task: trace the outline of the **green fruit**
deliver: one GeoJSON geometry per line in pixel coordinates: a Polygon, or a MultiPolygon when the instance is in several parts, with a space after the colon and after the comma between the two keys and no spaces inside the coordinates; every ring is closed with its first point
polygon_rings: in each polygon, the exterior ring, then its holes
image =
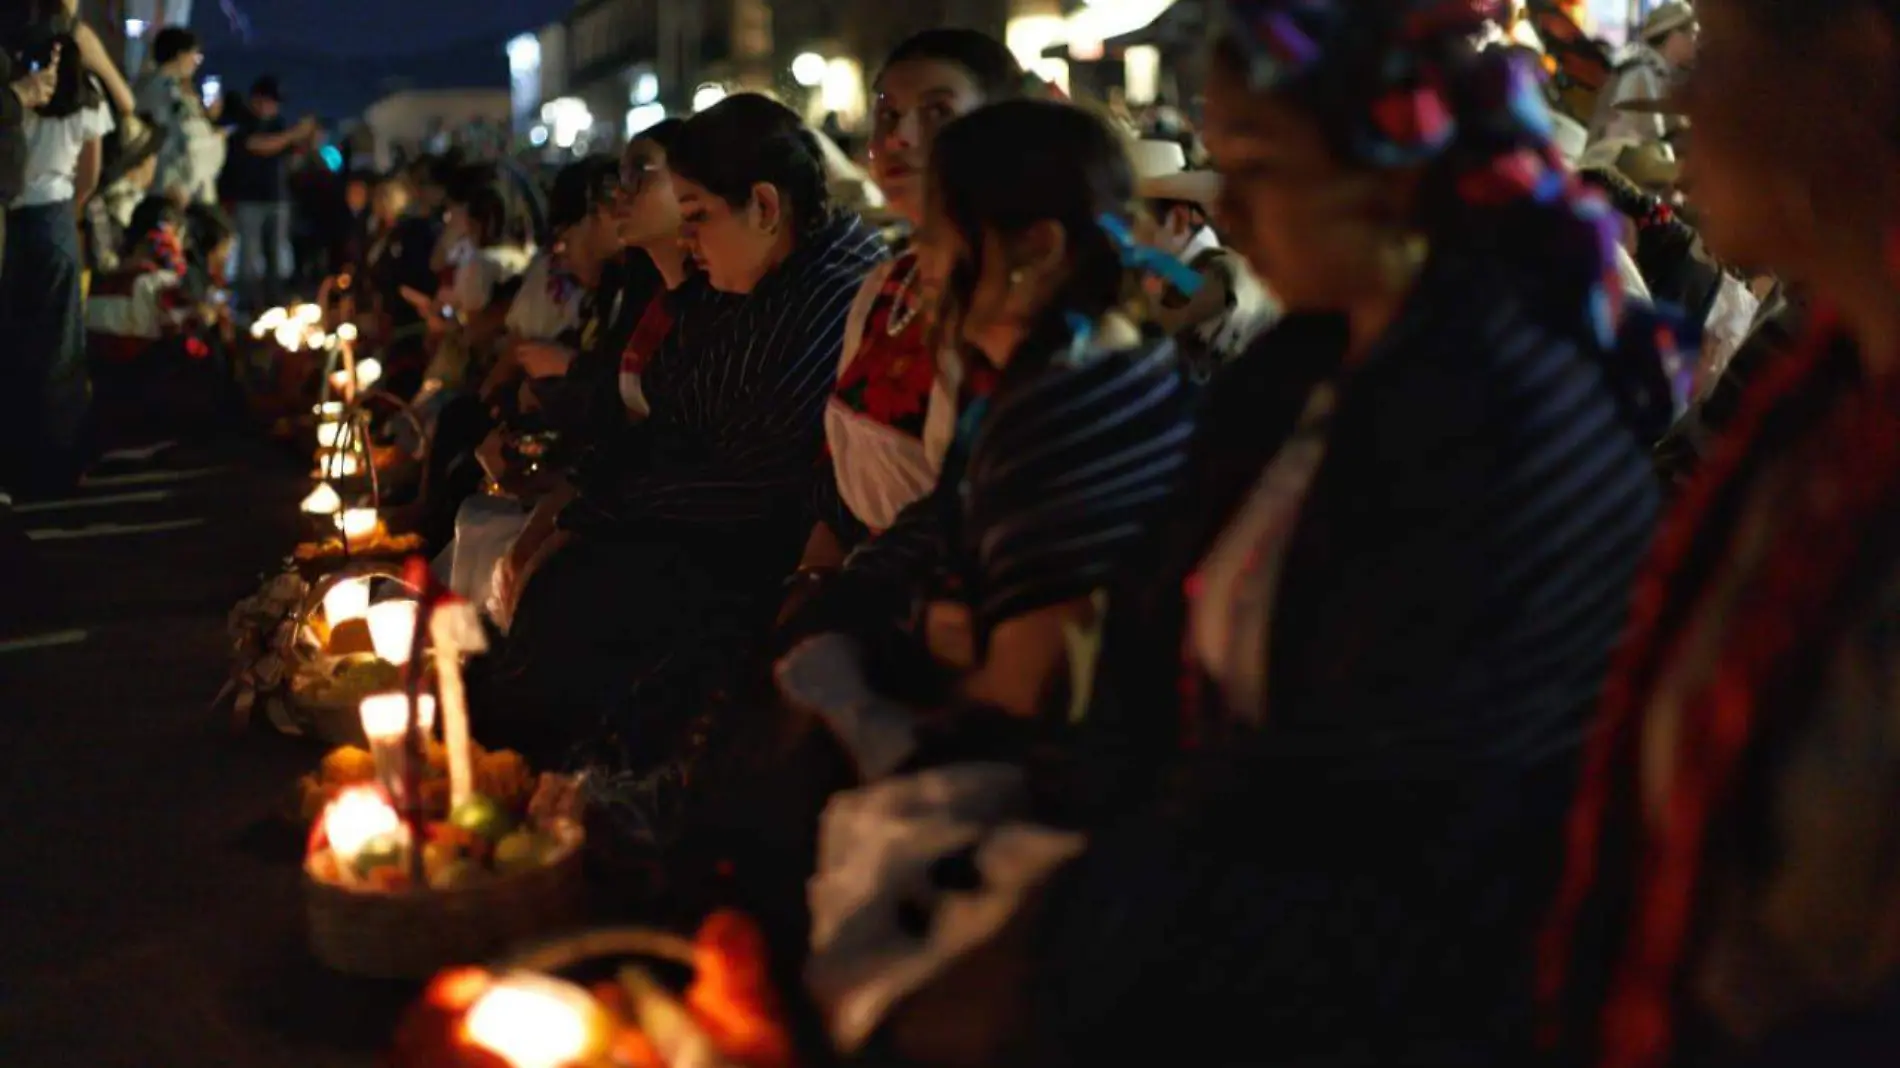
{"type": "Polygon", "coordinates": [[[497,870],[506,873],[524,870],[538,866],[542,860],[543,845],[537,836],[527,831],[516,831],[501,839],[495,847],[494,862],[497,870]]]}
{"type": "Polygon", "coordinates": [[[439,890],[450,890],[461,889],[480,881],[485,874],[479,865],[467,860],[456,860],[431,873],[429,880],[431,888],[439,890]]]}
{"type": "Polygon", "coordinates": [[[353,862],[353,867],[359,876],[366,876],[373,870],[384,867],[397,866],[403,862],[404,852],[400,840],[393,836],[385,835],[370,840],[357,855],[353,862]]]}
{"type": "Polygon", "coordinates": [[[492,842],[500,841],[512,828],[512,818],[504,808],[492,799],[480,794],[473,794],[460,804],[455,806],[449,817],[449,822],[452,826],[492,842]]]}

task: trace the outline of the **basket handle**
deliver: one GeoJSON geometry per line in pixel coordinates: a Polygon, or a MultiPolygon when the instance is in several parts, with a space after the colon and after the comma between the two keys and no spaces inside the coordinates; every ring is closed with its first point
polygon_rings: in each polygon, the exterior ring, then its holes
{"type": "Polygon", "coordinates": [[[695,967],[696,953],[694,944],[683,936],[648,928],[611,928],[587,932],[532,948],[505,959],[502,963],[507,967],[550,973],[561,971],[588,960],[612,956],[643,956],[691,967],[695,967]]]}

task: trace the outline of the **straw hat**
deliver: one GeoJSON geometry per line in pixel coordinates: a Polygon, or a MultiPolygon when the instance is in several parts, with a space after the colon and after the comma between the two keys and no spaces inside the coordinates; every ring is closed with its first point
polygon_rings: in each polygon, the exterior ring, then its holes
{"type": "Polygon", "coordinates": [[[1212,171],[1193,171],[1188,169],[1185,151],[1177,141],[1143,140],[1131,144],[1130,156],[1137,182],[1137,192],[1143,199],[1182,201],[1212,208],[1220,190],[1220,177],[1212,171]]]}
{"type": "Polygon", "coordinates": [[[1696,20],[1695,12],[1689,4],[1680,0],[1671,0],[1658,6],[1650,12],[1641,25],[1637,35],[1642,41],[1652,42],[1670,33],[1694,24],[1696,20]]]}

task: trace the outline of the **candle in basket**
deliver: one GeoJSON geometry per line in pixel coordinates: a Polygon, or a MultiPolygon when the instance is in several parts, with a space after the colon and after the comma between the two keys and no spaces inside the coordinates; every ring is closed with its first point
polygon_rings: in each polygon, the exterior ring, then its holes
{"type": "Polygon", "coordinates": [[[523,973],[501,977],[476,1000],[463,1019],[462,1038],[467,1044],[493,1053],[513,1068],[554,1068],[587,1063],[606,1054],[611,1040],[611,1026],[605,1012],[587,991],[558,979],[523,973]]]}
{"type": "MultiPolygon", "coordinates": [[[[394,793],[399,789],[402,776],[402,758],[409,708],[408,695],[400,693],[384,693],[365,697],[360,704],[361,723],[376,765],[377,779],[394,793]]],[[[432,696],[420,695],[417,702],[418,727],[426,737],[433,728],[436,706],[432,696]]]]}
{"type": "Polygon", "coordinates": [[[324,595],[323,608],[327,624],[333,630],[342,623],[365,618],[369,607],[370,585],[368,578],[352,578],[336,582],[324,595]]]}
{"type": "Polygon", "coordinates": [[[320,458],[320,469],[323,476],[329,478],[349,478],[358,475],[362,469],[359,458],[353,453],[341,451],[329,451],[320,458]]]}
{"type": "Polygon", "coordinates": [[[336,447],[342,436],[344,423],[331,421],[320,423],[316,429],[316,438],[319,446],[327,449],[336,447]]]}
{"type": "Polygon", "coordinates": [[[302,513],[314,515],[334,515],[341,511],[343,502],[334,488],[328,482],[322,482],[300,503],[302,513]]]}
{"type": "Polygon", "coordinates": [[[380,791],[372,787],[360,786],[343,790],[325,809],[322,821],[324,834],[341,870],[352,871],[368,852],[388,846],[400,847],[403,823],[380,791]]]}
{"type": "Polygon", "coordinates": [[[418,610],[415,600],[402,599],[383,602],[370,607],[367,616],[373,646],[378,658],[393,664],[400,665],[409,663],[418,610]]]}
{"type": "Polygon", "coordinates": [[[350,508],[338,514],[337,523],[343,535],[353,546],[366,541],[376,532],[378,518],[377,511],[373,508],[350,508]]]}
{"type": "Polygon", "coordinates": [[[466,699],[460,672],[460,660],[463,652],[477,653],[486,650],[486,636],[473,606],[465,602],[451,601],[437,606],[430,621],[439,686],[444,702],[444,743],[447,750],[452,806],[461,805],[473,792],[471,751],[466,699]]]}

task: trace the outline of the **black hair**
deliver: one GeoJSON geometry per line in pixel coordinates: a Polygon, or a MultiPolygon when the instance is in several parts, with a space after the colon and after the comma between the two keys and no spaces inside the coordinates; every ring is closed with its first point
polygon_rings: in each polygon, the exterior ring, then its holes
{"type": "Polygon", "coordinates": [[[1094,319],[1125,303],[1127,275],[1120,250],[1097,220],[1105,213],[1126,221],[1135,193],[1135,179],[1123,140],[1105,120],[1085,110],[1050,101],[1024,99],[987,106],[952,121],[941,130],[933,146],[930,165],[932,195],[969,250],[972,262],[958,266],[950,297],[959,303],[968,302],[981,270],[985,232],[1015,235],[1042,221],[1053,221],[1064,227],[1072,273],[1050,314],[1075,313],[1094,319]]]}
{"type": "Polygon", "coordinates": [[[480,245],[484,247],[500,244],[524,245],[532,240],[533,219],[511,187],[491,166],[475,165],[458,174],[449,188],[448,200],[462,206],[480,245]]]}
{"type": "Polygon", "coordinates": [[[235,230],[232,220],[224,210],[216,205],[196,203],[186,208],[185,217],[186,240],[188,254],[200,257],[234,236],[235,230]]]}
{"type": "Polygon", "coordinates": [[[134,209],[123,233],[123,253],[129,255],[139,247],[151,233],[169,224],[176,230],[183,230],[185,222],[185,216],[169,198],[155,195],[143,198],[134,209]]]}
{"type": "Polygon", "coordinates": [[[195,33],[183,26],[166,26],[155,34],[152,45],[152,58],[155,65],[163,66],[180,56],[200,49],[200,41],[195,33]]]}
{"type": "Polygon", "coordinates": [[[1007,47],[992,37],[976,30],[946,27],[924,30],[904,40],[888,55],[874,82],[881,82],[886,72],[898,64],[915,60],[939,61],[955,65],[969,74],[985,101],[991,103],[1024,96],[1027,86],[1025,72],[1007,47]]]}
{"type": "Polygon", "coordinates": [[[259,97],[281,103],[282,98],[280,80],[274,75],[264,75],[254,80],[247,95],[254,98],[259,97]]]}
{"type": "Polygon", "coordinates": [[[831,219],[832,209],[822,149],[800,118],[784,105],[757,93],[741,93],[730,96],[685,122],[684,136],[669,154],[669,169],[739,209],[749,202],[756,184],[770,184],[778,190],[800,234],[819,231],[831,219]]]}
{"type": "Polygon", "coordinates": [[[650,141],[660,146],[667,154],[669,162],[686,136],[687,122],[677,118],[667,118],[643,130],[632,138],[631,141],[650,141]]]}

